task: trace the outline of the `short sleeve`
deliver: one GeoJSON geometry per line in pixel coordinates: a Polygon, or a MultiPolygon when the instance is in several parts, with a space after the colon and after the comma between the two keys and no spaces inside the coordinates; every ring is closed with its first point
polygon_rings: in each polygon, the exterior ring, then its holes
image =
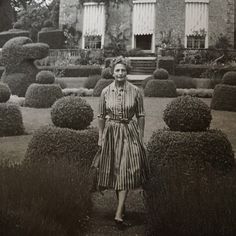
{"type": "Polygon", "coordinates": [[[105,93],[106,92],[102,91],[99,101],[98,112],[98,118],[102,118],[105,119],[106,113],[106,106],[105,97],[105,93]]]}
{"type": "Polygon", "coordinates": [[[136,117],[139,118],[137,117],[145,116],[144,106],[143,101],[143,94],[138,88],[136,98],[136,110],[135,114],[136,112],[136,117]]]}

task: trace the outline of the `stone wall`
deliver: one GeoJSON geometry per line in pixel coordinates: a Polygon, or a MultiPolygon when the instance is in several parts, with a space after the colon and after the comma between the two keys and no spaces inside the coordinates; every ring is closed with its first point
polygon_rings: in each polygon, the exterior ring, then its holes
{"type": "Polygon", "coordinates": [[[210,0],[209,7],[209,45],[213,45],[221,33],[229,38],[232,45],[234,44],[234,13],[235,15],[234,6],[234,0],[210,0]]]}
{"type": "Polygon", "coordinates": [[[163,35],[165,38],[169,33],[174,44],[177,44],[178,38],[181,40],[181,44],[184,44],[185,24],[185,4],[184,0],[157,0],[156,15],[156,45],[160,45],[163,35]]]}
{"type": "MultiPolygon", "coordinates": [[[[185,25],[185,0],[157,0],[156,11],[155,45],[160,45],[162,38],[170,35],[173,44],[178,44],[180,41],[182,45],[184,45],[185,25]]],[[[234,44],[235,18],[235,4],[236,0],[210,0],[209,7],[209,45],[213,45],[220,34],[226,35],[229,38],[232,45],[234,44]]],[[[128,0],[121,4],[110,4],[109,10],[106,16],[106,27],[105,46],[110,43],[110,38],[108,32],[113,35],[117,35],[118,31],[124,32],[124,36],[129,40],[126,41],[127,49],[131,49],[132,42],[132,0],[128,0]]],[[[81,7],[79,7],[79,0],[61,0],[60,7],[60,18],[59,23],[60,27],[67,23],[73,25],[78,30],[82,31],[83,25],[83,11],[81,7]]]]}
{"type": "Polygon", "coordinates": [[[126,39],[125,41],[127,46],[127,50],[131,49],[132,39],[132,5],[127,1],[128,2],[124,2],[124,4],[110,4],[109,11],[106,16],[106,20],[107,24],[106,25],[106,29],[105,46],[106,46],[111,42],[110,37],[110,35],[117,37],[126,39]],[[123,33],[119,35],[120,31],[121,32],[123,33]]]}

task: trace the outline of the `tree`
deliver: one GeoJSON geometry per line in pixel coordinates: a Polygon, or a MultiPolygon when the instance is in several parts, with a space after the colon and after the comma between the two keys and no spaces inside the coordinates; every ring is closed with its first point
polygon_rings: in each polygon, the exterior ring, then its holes
{"type": "Polygon", "coordinates": [[[9,0],[0,0],[0,31],[5,31],[11,28],[12,28],[12,23],[14,19],[14,16],[12,6],[10,4],[9,0]]]}

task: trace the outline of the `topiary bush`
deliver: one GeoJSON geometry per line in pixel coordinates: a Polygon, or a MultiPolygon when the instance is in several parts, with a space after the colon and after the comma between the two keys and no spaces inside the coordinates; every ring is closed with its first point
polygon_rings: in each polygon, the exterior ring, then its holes
{"type": "Polygon", "coordinates": [[[54,125],[63,128],[68,128],[78,130],[86,129],[89,126],[93,119],[93,111],[90,105],[83,99],[79,97],[71,96],[67,97],[64,97],[55,102],[52,107],[51,111],[51,115],[52,121],[54,125]]]}
{"type": "Polygon", "coordinates": [[[0,182],[1,189],[0,192],[1,196],[0,209],[0,235],[9,236],[18,236],[43,235],[47,236],[52,235],[64,236],[73,235],[81,235],[85,234],[88,224],[88,217],[92,210],[92,205],[90,187],[90,177],[88,174],[88,168],[81,164],[72,162],[67,159],[63,159],[56,162],[50,163],[41,162],[33,163],[24,162],[20,164],[16,164],[0,163],[0,171],[1,175],[0,182]]]}
{"type": "Polygon", "coordinates": [[[175,99],[167,105],[166,109],[164,110],[163,117],[164,120],[171,130],[176,131],[180,131],[184,132],[191,131],[205,131],[209,128],[212,118],[210,109],[204,102],[199,99],[195,97],[187,96],[182,96],[175,99]]]}
{"type": "Polygon", "coordinates": [[[148,212],[149,221],[148,222],[150,235],[168,235],[187,236],[214,235],[218,236],[225,235],[234,236],[236,228],[233,223],[236,216],[236,207],[232,200],[236,196],[235,192],[236,186],[235,182],[236,178],[234,153],[231,145],[225,134],[218,130],[209,130],[211,118],[210,108],[200,100],[189,96],[185,96],[176,99],[169,103],[164,111],[163,118],[170,129],[159,130],[153,133],[147,145],[147,154],[150,161],[151,173],[150,179],[145,187],[145,202],[148,212]],[[225,210],[230,208],[230,212],[225,210]]]}
{"type": "Polygon", "coordinates": [[[101,77],[104,79],[114,79],[113,75],[112,74],[111,69],[109,66],[108,68],[104,68],[101,73],[101,77]]]}
{"type": "Polygon", "coordinates": [[[44,126],[36,131],[33,136],[28,146],[25,157],[27,161],[34,162],[40,162],[45,160],[49,162],[65,158],[71,161],[83,162],[85,166],[90,166],[98,148],[97,145],[98,137],[98,133],[97,129],[91,128],[84,130],[80,130],[78,131],[66,128],[62,128],[53,126],[44,126]]]}
{"type": "Polygon", "coordinates": [[[173,81],[171,80],[164,80],[150,79],[147,83],[145,88],[144,91],[144,95],[148,97],[175,97],[177,96],[176,87],[173,81]]]}
{"type": "Polygon", "coordinates": [[[234,219],[236,216],[236,208],[233,200],[236,196],[235,192],[236,188],[235,162],[232,147],[226,136],[221,131],[215,130],[211,130],[204,132],[185,132],[162,130],[154,132],[148,143],[147,148],[148,157],[150,161],[151,171],[151,177],[145,188],[145,203],[148,213],[148,217],[149,235],[158,235],[163,236],[168,235],[187,236],[214,235],[219,236],[226,235],[233,236],[236,230],[234,219]],[[230,211],[224,210],[229,208],[230,211]]]}
{"type": "Polygon", "coordinates": [[[227,85],[231,85],[236,86],[236,71],[230,71],[226,73],[225,73],[222,79],[222,83],[227,85]]]}
{"type": "Polygon", "coordinates": [[[24,133],[24,129],[22,115],[21,111],[19,106],[11,103],[0,103],[0,119],[1,123],[0,128],[0,137],[5,136],[10,136],[21,135],[24,133]]]}
{"type": "Polygon", "coordinates": [[[167,70],[161,68],[159,69],[160,68],[156,69],[153,73],[153,77],[154,79],[163,80],[167,80],[169,78],[169,74],[167,70]]]}
{"type": "Polygon", "coordinates": [[[3,82],[8,84],[11,91],[13,95],[17,95],[21,97],[25,96],[26,91],[30,84],[34,83],[36,79],[36,75],[39,71],[37,67],[35,66],[34,62],[36,59],[40,59],[45,57],[49,54],[49,49],[48,45],[40,43],[32,43],[32,39],[25,37],[18,37],[11,39],[6,43],[5,43],[2,49],[2,62],[5,67],[5,69],[2,75],[1,79],[3,82]]]}
{"type": "Polygon", "coordinates": [[[97,97],[101,95],[102,90],[113,82],[115,81],[112,79],[100,79],[97,83],[93,91],[93,96],[97,97]]]}
{"type": "Polygon", "coordinates": [[[196,84],[194,83],[194,79],[192,77],[186,76],[176,76],[172,75],[171,74],[170,79],[173,80],[176,86],[176,88],[185,88],[187,89],[196,88],[196,84]]]}
{"type": "Polygon", "coordinates": [[[158,67],[161,68],[165,69],[165,70],[169,72],[167,73],[174,74],[175,74],[175,58],[170,56],[162,56],[158,61],[158,67]]]}
{"type": "Polygon", "coordinates": [[[92,75],[88,77],[85,81],[83,87],[84,87],[88,89],[92,89],[96,86],[97,82],[101,79],[101,75],[92,75]]]}
{"type": "Polygon", "coordinates": [[[14,26],[13,26],[14,28],[9,30],[7,31],[0,32],[0,48],[2,48],[5,43],[9,40],[16,37],[29,37],[29,31],[24,30],[19,28],[15,28],[16,27],[18,27],[19,25],[15,23],[14,26]],[[15,25],[16,24],[16,26],[15,25]]]}
{"type": "Polygon", "coordinates": [[[153,76],[149,76],[143,80],[141,84],[142,88],[145,89],[146,85],[149,81],[154,79],[153,76]]]}
{"type": "Polygon", "coordinates": [[[44,71],[40,71],[36,76],[36,83],[43,84],[53,84],[55,81],[55,76],[53,72],[49,71],[42,70],[44,71]]]}
{"type": "Polygon", "coordinates": [[[0,82],[0,103],[2,103],[7,102],[10,98],[11,92],[8,85],[0,82]]]}
{"type": "Polygon", "coordinates": [[[25,97],[25,105],[26,107],[41,108],[48,108],[52,106],[56,100],[62,97],[63,97],[63,95],[62,90],[60,86],[56,84],[31,84],[27,90],[25,97]]]}
{"type": "Polygon", "coordinates": [[[55,78],[55,80],[54,84],[58,84],[61,88],[62,89],[63,89],[67,88],[67,84],[62,80],[59,78],[55,78]]]}
{"type": "Polygon", "coordinates": [[[64,48],[65,44],[65,38],[64,34],[62,30],[55,29],[51,27],[45,27],[47,28],[42,28],[40,32],[38,32],[38,42],[43,43],[45,43],[50,46],[50,49],[60,49],[64,48]]]}
{"type": "Polygon", "coordinates": [[[224,84],[220,84],[216,86],[214,90],[213,95],[211,102],[211,108],[215,110],[230,111],[236,112],[236,86],[228,85],[224,84]]]}

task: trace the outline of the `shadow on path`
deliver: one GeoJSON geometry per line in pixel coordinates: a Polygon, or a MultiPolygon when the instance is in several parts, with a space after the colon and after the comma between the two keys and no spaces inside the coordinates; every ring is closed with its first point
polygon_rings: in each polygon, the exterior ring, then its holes
{"type": "Polygon", "coordinates": [[[126,218],[129,223],[131,223],[131,226],[122,231],[117,228],[114,222],[114,215],[115,213],[117,200],[114,191],[104,191],[104,196],[99,193],[93,193],[93,211],[91,216],[89,220],[89,224],[86,236],[108,236],[117,235],[124,236],[122,235],[129,236],[145,236],[145,228],[146,214],[143,202],[142,191],[141,189],[138,190],[130,191],[127,198],[126,207],[126,218]]]}

